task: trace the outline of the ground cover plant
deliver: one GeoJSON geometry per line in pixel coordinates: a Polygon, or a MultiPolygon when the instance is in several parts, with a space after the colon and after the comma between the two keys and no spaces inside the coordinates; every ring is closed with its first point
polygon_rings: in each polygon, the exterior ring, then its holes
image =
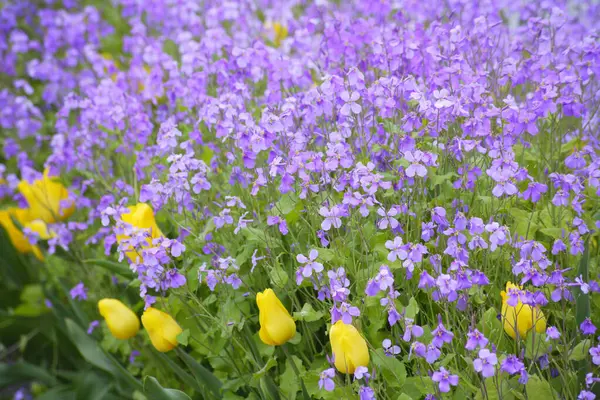
{"type": "Polygon", "coordinates": [[[600,247],[600,72],[599,3],[592,1],[363,1],[63,0],[47,1],[5,0],[0,6],[0,399],[392,399],[568,399],[593,400],[600,392],[599,271],[600,247]]]}

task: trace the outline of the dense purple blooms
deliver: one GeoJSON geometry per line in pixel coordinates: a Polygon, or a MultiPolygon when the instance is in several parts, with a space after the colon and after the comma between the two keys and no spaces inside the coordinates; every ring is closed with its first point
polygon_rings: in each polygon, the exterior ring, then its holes
{"type": "MultiPolygon", "coordinates": [[[[68,0],[39,2],[9,0],[0,9],[0,74],[6,84],[0,90],[0,193],[1,209],[30,206],[18,182],[38,180],[47,168],[63,183],[75,208],[73,215],[47,224],[53,236],[46,240],[26,225],[21,229],[29,244],[37,244],[46,257],[47,272],[64,263],[70,296],[92,311],[93,301],[135,286],[144,305],[176,309],[180,322],[201,326],[201,342],[229,343],[222,354],[206,354],[207,365],[230,382],[246,381],[236,372],[255,368],[236,337],[247,332],[223,327],[234,319],[252,330],[258,322],[250,298],[267,287],[290,294],[293,318],[299,307],[311,306],[315,313],[297,319],[304,376],[319,376],[318,387],[333,392],[336,370],[319,365],[331,322],[353,324],[373,349],[381,341],[390,364],[406,345],[406,369],[411,378],[422,379],[429,370],[441,393],[458,385],[458,377],[445,369],[448,355],[462,369],[472,365],[482,378],[493,377],[498,369],[513,376],[515,396],[530,379],[544,380],[573,367],[568,352],[586,336],[592,364],[600,365],[600,350],[594,338],[599,286],[596,268],[600,185],[599,6],[592,1],[497,2],[376,1],[145,1],[117,0],[102,6],[68,0]],[[498,295],[508,279],[523,287],[506,290],[505,305],[540,307],[546,318],[547,354],[507,354],[513,347],[502,319],[491,321],[503,306],[498,295]],[[164,236],[157,239],[150,228],[129,227],[119,217],[137,201],[151,206],[164,236]],[[117,280],[91,262],[103,254],[126,269],[117,280]],[[577,327],[572,314],[578,299],[591,300],[590,316],[577,327]],[[233,370],[219,360],[236,351],[233,370]],[[589,255],[586,272],[577,265],[589,255]]],[[[354,372],[361,384],[346,388],[365,400],[382,393],[394,398],[404,389],[363,369],[354,372]]],[[[565,398],[593,399],[591,375],[588,387],[552,386],[565,398]]],[[[268,373],[290,373],[283,363],[268,373]]],[[[475,396],[465,383],[463,397],[475,396]]]]}
{"type": "Polygon", "coordinates": [[[432,376],[433,381],[437,383],[440,391],[444,393],[449,392],[451,386],[457,386],[459,381],[458,375],[453,375],[447,370],[443,367],[440,367],[439,371],[435,371],[432,376]]]}

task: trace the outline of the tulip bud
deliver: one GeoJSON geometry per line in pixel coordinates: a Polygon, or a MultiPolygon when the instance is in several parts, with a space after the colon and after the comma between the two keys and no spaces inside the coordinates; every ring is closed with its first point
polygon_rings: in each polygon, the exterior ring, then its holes
{"type": "Polygon", "coordinates": [[[347,373],[351,374],[355,372],[356,368],[360,366],[367,366],[370,360],[368,348],[365,340],[354,326],[349,324],[345,324],[342,320],[338,320],[330,329],[330,338],[334,359],[335,367],[342,373],[347,373]]]}
{"type": "Polygon", "coordinates": [[[104,317],[110,331],[113,336],[118,339],[128,339],[136,335],[140,328],[139,320],[136,314],[124,304],[120,301],[116,299],[105,298],[98,302],[98,307],[100,314],[104,317]]]}
{"type": "Polygon", "coordinates": [[[25,198],[29,206],[28,213],[30,219],[40,219],[47,223],[53,223],[64,220],[74,213],[75,206],[72,200],[69,199],[69,192],[63,185],[54,178],[49,176],[49,170],[46,168],[42,179],[38,179],[31,183],[24,180],[18,184],[18,189],[25,198]]]}
{"type": "Polygon", "coordinates": [[[515,306],[508,304],[509,296],[509,289],[520,290],[521,287],[513,284],[507,281],[506,290],[501,292],[502,302],[502,319],[505,332],[510,335],[513,339],[517,339],[517,331],[521,339],[525,339],[529,331],[533,329],[540,334],[546,331],[546,320],[544,314],[539,308],[523,304],[519,298],[515,306]]]}
{"type": "Polygon", "coordinates": [[[47,225],[42,220],[35,220],[28,223],[29,215],[27,209],[10,208],[5,210],[0,210],[0,223],[3,227],[16,250],[21,253],[33,253],[40,261],[44,260],[43,254],[37,245],[31,244],[29,240],[17,226],[13,223],[13,219],[23,226],[24,229],[27,229],[38,234],[40,238],[46,240],[54,235],[48,231],[47,225]]]}
{"type": "Polygon", "coordinates": [[[178,345],[177,337],[182,331],[181,327],[178,324],[170,315],[166,313],[151,307],[149,307],[143,314],[141,318],[143,326],[147,331],[153,345],[159,352],[168,352],[178,345]]]}
{"type": "MultiPolygon", "coordinates": [[[[152,240],[164,236],[156,223],[154,213],[151,207],[144,203],[138,203],[137,205],[128,207],[129,212],[121,215],[121,220],[137,229],[144,229],[149,231],[150,236],[147,240],[147,247],[152,247],[152,240]]],[[[135,261],[139,256],[136,250],[132,248],[132,249],[126,252],[127,257],[132,261],[135,261]]],[[[115,237],[119,243],[130,238],[130,235],[119,234],[115,237]]]]}
{"type": "Polygon", "coordinates": [[[259,310],[259,318],[260,326],[259,337],[265,344],[274,346],[281,345],[285,343],[295,336],[296,332],[296,324],[287,310],[275,294],[272,289],[267,289],[263,292],[257,294],[256,299],[259,310]]]}

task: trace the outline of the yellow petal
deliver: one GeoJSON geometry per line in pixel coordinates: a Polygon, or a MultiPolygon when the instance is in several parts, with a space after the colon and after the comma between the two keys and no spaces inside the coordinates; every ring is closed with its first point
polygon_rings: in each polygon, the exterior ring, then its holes
{"type": "Polygon", "coordinates": [[[55,179],[49,176],[49,171],[46,170],[42,179],[37,179],[32,183],[22,180],[18,185],[18,189],[25,198],[29,206],[28,214],[31,219],[40,219],[47,223],[53,223],[64,220],[74,213],[75,206],[73,202],[69,200],[69,192],[62,184],[55,179]],[[63,202],[70,202],[67,207],[63,207],[63,202]]]}
{"type": "Polygon", "coordinates": [[[136,314],[123,303],[116,299],[105,298],[98,302],[99,313],[104,317],[111,334],[118,339],[128,339],[136,335],[139,330],[140,326],[139,320],[136,314]]]}
{"type": "Polygon", "coordinates": [[[330,334],[330,339],[334,356],[334,363],[337,369],[343,373],[354,373],[358,366],[367,366],[370,360],[368,348],[365,340],[357,329],[353,325],[345,324],[340,319],[331,327],[330,334]]]}
{"type": "MultiPolygon", "coordinates": [[[[121,215],[122,221],[138,229],[145,229],[149,231],[151,236],[147,240],[147,245],[143,248],[148,248],[152,246],[152,240],[164,236],[156,223],[154,213],[151,207],[144,203],[139,203],[134,206],[128,206],[129,212],[121,215]]],[[[134,262],[141,257],[135,249],[131,248],[126,254],[130,261],[134,262]]],[[[118,244],[131,237],[127,235],[120,234],[116,236],[118,244]]]]}
{"type": "Polygon", "coordinates": [[[142,316],[142,323],[147,332],[154,347],[161,352],[166,352],[171,350],[177,346],[177,336],[183,331],[177,323],[170,315],[154,308],[148,307],[142,316]]]}
{"type": "Polygon", "coordinates": [[[264,343],[270,345],[281,345],[285,343],[295,336],[296,332],[296,326],[292,317],[275,294],[272,289],[266,289],[263,293],[258,293],[256,299],[259,310],[259,317],[260,327],[259,336],[264,343]]]}
{"type": "Polygon", "coordinates": [[[12,208],[4,210],[0,210],[0,224],[2,225],[13,245],[19,252],[24,253],[29,252],[31,248],[31,245],[27,239],[19,229],[18,229],[13,222],[13,218],[19,221],[18,214],[19,214],[18,209],[12,208]]]}

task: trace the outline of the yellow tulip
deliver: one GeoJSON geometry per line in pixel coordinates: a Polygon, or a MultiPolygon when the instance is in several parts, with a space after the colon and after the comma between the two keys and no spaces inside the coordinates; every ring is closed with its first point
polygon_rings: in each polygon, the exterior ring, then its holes
{"type": "Polygon", "coordinates": [[[178,346],[177,337],[182,331],[182,329],[174,319],[168,314],[159,310],[149,307],[143,314],[141,318],[143,326],[147,331],[154,347],[161,352],[167,352],[178,346]]]}
{"type": "Polygon", "coordinates": [[[296,324],[287,310],[275,294],[272,289],[266,289],[265,291],[257,294],[256,300],[259,310],[259,322],[260,324],[259,337],[265,344],[274,346],[284,344],[295,336],[296,332],[296,324]]]}
{"type": "Polygon", "coordinates": [[[140,328],[139,320],[136,314],[118,299],[105,298],[98,301],[98,308],[100,313],[104,318],[112,335],[118,339],[128,339],[136,335],[140,328]]]}
{"type": "Polygon", "coordinates": [[[272,28],[275,34],[274,41],[275,47],[279,47],[282,41],[287,38],[288,34],[288,30],[286,26],[278,22],[276,22],[272,24],[272,28]]]}
{"type": "Polygon", "coordinates": [[[24,234],[13,222],[13,218],[25,228],[37,233],[41,239],[47,240],[53,236],[53,233],[49,232],[46,224],[41,220],[35,220],[28,222],[29,218],[29,209],[10,208],[5,210],[0,210],[0,223],[3,227],[16,250],[23,254],[28,253],[33,253],[40,261],[44,260],[43,254],[37,245],[32,245],[24,234]]]}
{"type": "Polygon", "coordinates": [[[360,366],[367,366],[370,359],[367,344],[365,340],[353,325],[347,324],[339,320],[330,328],[330,338],[334,359],[335,367],[342,373],[347,373],[351,374],[355,372],[356,368],[360,366]]]}
{"type": "Polygon", "coordinates": [[[533,329],[540,334],[546,331],[546,320],[542,311],[537,307],[533,308],[532,306],[523,304],[519,299],[516,306],[512,306],[507,303],[509,297],[508,290],[520,290],[522,288],[507,281],[506,290],[501,292],[502,302],[502,319],[505,332],[510,335],[513,339],[517,339],[517,331],[520,338],[525,339],[529,331],[533,329]]]}
{"type": "Polygon", "coordinates": [[[29,207],[28,211],[30,219],[40,219],[47,223],[53,223],[66,219],[74,212],[75,206],[72,200],[69,200],[69,192],[63,185],[54,178],[49,176],[49,170],[45,169],[42,179],[38,179],[31,183],[24,180],[18,184],[18,189],[28,202],[29,207]],[[70,204],[63,208],[64,203],[70,204]]]}
{"type": "MultiPolygon", "coordinates": [[[[164,236],[156,223],[156,222],[152,208],[148,205],[144,203],[138,203],[137,205],[128,207],[129,212],[121,215],[122,221],[136,228],[148,230],[151,236],[147,240],[147,246],[143,247],[152,247],[152,240],[164,236]]],[[[125,253],[131,261],[135,261],[138,256],[138,252],[132,248],[125,253]]],[[[115,237],[120,244],[123,240],[130,239],[129,235],[119,234],[115,237]]]]}

